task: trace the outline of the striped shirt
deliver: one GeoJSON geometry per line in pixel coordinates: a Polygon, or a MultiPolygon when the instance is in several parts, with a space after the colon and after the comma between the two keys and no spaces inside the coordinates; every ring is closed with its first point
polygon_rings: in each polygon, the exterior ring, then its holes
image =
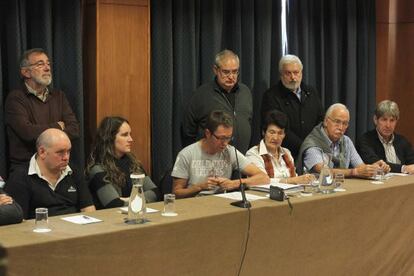
{"type": "Polygon", "coordinates": [[[397,164],[401,164],[401,162],[397,156],[395,150],[393,143],[394,141],[394,135],[392,135],[391,139],[387,142],[381,135],[377,130],[378,137],[384,148],[386,159],[387,162],[397,164]]]}

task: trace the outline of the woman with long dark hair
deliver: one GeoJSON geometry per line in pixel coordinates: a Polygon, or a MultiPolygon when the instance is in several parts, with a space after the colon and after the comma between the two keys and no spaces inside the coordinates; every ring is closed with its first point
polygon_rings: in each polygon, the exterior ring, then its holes
{"type": "MultiPolygon", "coordinates": [[[[93,148],[89,158],[86,173],[89,183],[89,188],[93,196],[95,205],[97,209],[109,208],[127,206],[132,187],[132,183],[130,177],[130,173],[146,174],[141,164],[131,152],[131,148],[133,140],[131,136],[131,129],[128,121],[121,117],[105,117],[101,122],[97,132],[93,148]]],[[[157,200],[158,194],[158,188],[147,175],[144,179],[144,191],[147,202],[152,202],[157,200]]]]}

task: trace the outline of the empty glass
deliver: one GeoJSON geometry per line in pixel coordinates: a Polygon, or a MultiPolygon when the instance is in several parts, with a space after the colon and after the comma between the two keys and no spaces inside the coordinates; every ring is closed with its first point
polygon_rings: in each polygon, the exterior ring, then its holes
{"type": "Polygon", "coordinates": [[[333,189],[337,192],[344,191],[346,191],[343,185],[345,181],[345,177],[343,173],[335,173],[334,176],[334,181],[335,189],[333,189]]]}
{"type": "Polygon", "coordinates": [[[44,233],[49,232],[52,230],[49,228],[48,221],[48,209],[46,208],[36,208],[35,211],[35,227],[33,231],[33,232],[40,233],[44,233]]]}
{"type": "Polygon", "coordinates": [[[384,184],[385,176],[384,177],[384,172],[383,168],[377,168],[376,173],[376,175],[374,177],[374,181],[373,181],[370,183],[377,184],[384,184]]]}
{"type": "Polygon", "coordinates": [[[164,197],[164,210],[162,214],[162,216],[177,216],[177,214],[175,211],[175,194],[165,194],[164,197]]]}

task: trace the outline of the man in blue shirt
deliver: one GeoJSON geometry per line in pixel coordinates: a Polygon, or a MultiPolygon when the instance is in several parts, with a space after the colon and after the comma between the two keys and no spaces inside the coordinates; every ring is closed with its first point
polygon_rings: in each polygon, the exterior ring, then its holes
{"type": "Polygon", "coordinates": [[[375,175],[378,168],[382,168],[386,173],[391,169],[384,161],[380,160],[370,165],[364,163],[356,150],[352,141],[345,133],[348,127],[350,118],[349,111],[344,104],[337,103],[330,106],[327,111],[323,122],[314,127],[312,131],[305,139],[300,149],[298,163],[298,169],[305,167],[309,170],[319,173],[323,166],[323,154],[329,154],[332,158],[328,165],[334,173],[338,172],[342,173],[347,177],[371,177],[375,175]]]}

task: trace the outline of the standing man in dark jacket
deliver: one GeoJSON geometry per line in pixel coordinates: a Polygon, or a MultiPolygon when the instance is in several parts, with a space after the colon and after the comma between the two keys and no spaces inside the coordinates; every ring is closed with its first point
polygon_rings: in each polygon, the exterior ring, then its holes
{"type": "Polygon", "coordinates": [[[315,89],[302,83],[302,72],[303,66],[300,59],[294,55],[286,55],[281,58],[279,63],[280,81],[274,86],[270,88],[263,94],[261,111],[262,121],[268,111],[276,109],[286,114],[289,119],[289,129],[283,142],[282,146],[288,148],[291,152],[295,161],[301,145],[304,139],[318,123],[322,121],[324,116],[324,111],[317,92],[315,89]]]}
{"type": "Polygon", "coordinates": [[[79,137],[79,125],[75,116],[63,92],[59,90],[48,88],[52,80],[51,63],[45,51],[40,48],[34,48],[24,52],[20,61],[20,73],[23,80],[22,87],[12,91],[8,95],[5,104],[5,121],[9,144],[9,156],[11,163],[10,172],[16,165],[26,163],[36,151],[35,142],[38,136],[45,130],[49,128],[54,128],[62,130],[68,135],[70,139],[79,137]]]}
{"type": "Polygon", "coordinates": [[[216,55],[213,70],[216,77],[213,81],[202,85],[197,88],[190,101],[187,109],[183,123],[183,142],[184,146],[194,143],[203,137],[208,116],[212,110],[222,110],[234,115],[234,127],[232,144],[243,154],[248,150],[251,137],[252,105],[252,97],[249,88],[245,85],[238,82],[239,70],[240,63],[237,55],[233,52],[229,50],[224,50],[216,55]]]}

